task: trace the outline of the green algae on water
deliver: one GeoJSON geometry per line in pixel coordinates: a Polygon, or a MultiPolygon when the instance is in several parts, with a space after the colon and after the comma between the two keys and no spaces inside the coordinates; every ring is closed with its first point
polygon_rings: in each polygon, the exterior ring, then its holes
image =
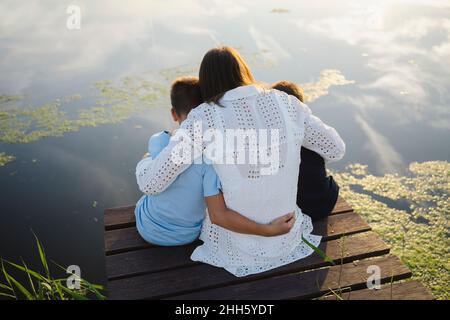
{"type": "Polygon", "coordinates": [[[279,14],[288,13],[290,12],[290,10],[285,8],[274,8],[269,12],[271,13],[275,13],[279,14]]]}
{"type": "Polygon", "coordinates": [[[305,102],[312,102],[323,96],[328,95],[330,87],[335,86],[341,86],[355,83],[355,81],[346,79],[344,75],[338,70],[334,69],[325,69],[320,72],[319,80],[315,82],[310,82],[302,84],[301,85],[305,93],[305,102]]]}
{"type": "MultiPolygon", "coordinates": [[[[181,67],[164,69],[157,72],[147,72],[140,76],[129,76],[122,78],[117,81],[105,80],[95,82],[93,88],[97,94],[97,100],[86,107],[78,107],[69,114],[64,107],[73,102],[84,103],[81,94],[75,94],[37,106],[21,106],[22,96],[18,95],[0,95],[0,142],[13,144],[34,142],[49,137],[60,137],[67,133],[77,131],[84,127],[94,127],[100,125],[119,123],[130,118],[135,115],[167,102],[169,93],[169,77],[189,73],[192,68],[181,67]]],[[[14,160],[14,157],[3,154],[0,162],[2,166],[14,160]]]]}
{"type": "Polygon", "coordinates": [[[63,107],[68,103],[75,101],[82,101],[81,95],[77,94],[36,107],[20,107],[8,104],[1,104],[0,113],[0,142],[11,143],[30,143],[48,137],[58,137],[70,132],[78,131],[81,127],[93,127],[98,125],[118,123],[127,119],[138,113],[151,108],[166,101],[168,94],[168,83],[164,84],[160,82],[135,76],[122,78],[117,82],[107,80],[95,82],[94,87],[98,94],[98,98],[94,105],[83,108],[78,108],[74,114],[70,115],[64,111],[63,107]]]}
{"type": "Polygon", "coordinates": [[[17,102],[22,100],[22,96],[20,95],[14,95],[4,94],[0,94],[0,105],[3,105],[9,103],[17,102]]]}
{"type": "Polygon", "coordinates": [[[8,163],[14,161],[15,157],[11,155],[9,155],[3,152],[0,152],[0,167],[4,166],[8,163]]]}
{"type": "Polygon", "coordinates": [[[409,174],[405,176],[394,174],[387,174],[383,176],[374,176],[369,173],[367,166],[358,164],[349,165],[344,172],[332,172],[341,187],[341,194],[368,222],[371,226],[391,247],[392,253],[399,256],[411,269],[414,277],[420,279],[433,293],[438,299],[450,299],[450,291],[448,287],[450,280],[449,250],[450,246],[449,234],[450,194],[450,163],[443,161],[431,161],[420,163],[413,163],[409,165],[409,174]],[[400,202],[408,204],[403,209],[392,205],[400,202]]]}

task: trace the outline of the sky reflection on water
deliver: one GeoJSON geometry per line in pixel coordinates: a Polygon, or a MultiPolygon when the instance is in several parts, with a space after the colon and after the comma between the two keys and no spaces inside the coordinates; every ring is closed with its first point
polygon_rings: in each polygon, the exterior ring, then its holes
{"type": "MultiPolygon", "coordinates": [[[[292,1],[187,1],[183,0],[161,1],[61,1],[57,0],[20,2],[7,0],[0,2],[0,94],[24,95],[19,105],[36,107],[59,98],[79,94],[84,98],[79,103],[68,106],[68,110],[94,105],[97,95],[92,86],[98,80],[115,80],[127,76],[139,76],[150,70],[187,66],[195,69],[207,49],[222,43],[237,47],[249,62],[257,78],[266,82],[287,79],[305,84],[317,81],[321,72],[327,69],[339,70],[346,79],[355,82],[330,88],[328,93],[310,104],[313,112],[337,128],[347,143],[347,154],[343,162],[331,166],[338,170],[354,162],[368,164],[372,173],[403,172],[411,161],[450,160],[448,141],[450,126],[450,4],[446,1],[323,1],[306,2],[292,1]],[[68,31],[66,27],[66,9],[69,4],[79,4],[82,9],[81,30],[68,31]]],[[[0,169],[1,193],[0,256],[32,255],[30,226],[48,243],[55,260],[70,264],[81,260],[89,278],[102,279],[102,274],[96,266],[101,263],[102,237],[99,221],[104,207],[133,203],[139,195],[134,180],[134,166],[145,149],[147,137],[157,130],[175,127],[169,118],[167,99],[159,108],[139,114],[120,124],[88,128],[57,138],[48,138],[28,144],[8,144],[0,142],[0,152],[14,155],[16,159],[0,169]],[[11,237],[18,239],[14,248],[3,244],[11,237]],[[64,236],[67,241],[54,240],[64,236]],[[63,248],[70,248],[70,255],[63,248]],[[92,207],[94,200],[99,206],[92,207]]]]}

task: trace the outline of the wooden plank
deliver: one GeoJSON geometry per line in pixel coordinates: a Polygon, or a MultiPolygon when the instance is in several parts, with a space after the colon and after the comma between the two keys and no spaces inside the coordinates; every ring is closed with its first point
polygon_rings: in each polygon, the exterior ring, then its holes
{"type": "MultiPolygon", "coordinates": [[[[104,222],[105,230],[110,230],[123,228],[135,226],[135,217],[134,213],[135,205],[119,207],[114,208],[106,209],[104,213],[104,222]]],[[[337,214],[349,212],[353,211],[350,205],[340,196],[333,210],[332,214],[337,214]]]]}
{"type": "MultiPolygon", "coordinates": [[[[323,237],[325,241],[338,238],[344,235],[348,235],[361,232],[369,231],[371,228],[358,214],[351,212],[330,216],[326,219],[320,220],[314,223],[314,229],[313,234],[324,236],[323,237]]],[[[131,227],[127,228],[110,230],[105,231],[105,254],[108,255],[135,250],[146,248],[150,247],[154,245],[148,243],[140,237],[135,227],[131,227]]]]}
{"type": "Polygon", "coordinates": [[[357,264],[349,263],[328,268],[299,273],[289,274],[277,277],[238,284],[233,286],[223,287],[172,297],[174,299],[207,299],[211,300],[220,299],[240,300],[289,299],[302,299],[318,297],[327,293],[332,289],[337,290],[340,288],[349,287],[353,289],[359,289],[367,287],[366,280],[371,275],[367,273],[367,268],[371,265],[376,265],[380,267],[381,277],[381,283],[391,282],[391,278],[398,280],[405,279],[411,276],[410,270],[395,256],[388,256],[386,257],[359,261],[357,264]]]}
{"type": "Polygon", "coordinates": [[[104,213],[104,222],[105,230],[110,230],[129,227],[135,226],[135,214],[134,216],[135,205],[131,205],[133,206],[128,206],[112,208],[106,209],[104,213]]]}
{"type": "Polygon", "coordinates": [[[331,214],[339,214],[353,211],[353,208],[348,204],[346,200],[341,197],[338,197],[337,203],[333,209],[331,214]]]}
{"type": "Polygon", "coordinates": [[[332,215],[325,219],[320,220],[315,222],[314,225],[313,234],[324,236],[324,240],[336,239],[340,237],[345,235],[349,235],[357,233],[364,232],[371,230],[371,227],[357,214],[353,212],[349,212],[336,215],[332,215]]]}
{"type": "Polygon", "coordinates": [[[128,227],[130,228],[117,229],[105,231],[104,242],[105,240],[105,254],[108,255],[128,251],[140,249],[150,247],[154,245],[147,242],[141,237],[137,231],[136,227],[128,227]]]}
{"type": "MultiPolygon", "coordinates": [[[[224,286],[259,279],[271,277],[288,273],[304,271],[310,269],[324,267],[328,265],[319,255],[314,254],[308,257],[278,268],[257,274],[239,278],[234,276],[223,269],[204,264],[199,264],[188,267],[142,275],[133,277],[109,281],[108,286],[110,299],[130,299],[159,298],[182,294],[193,291],[224,286]]],[[[389,252],[389,247],[375,234],[371,232],[366,234],[356,236],[331,242],[325,242],[321,244],[321,248],[336,262],[341,261],[341,257],[344,263],[369,257],[385,254],[389,252]],[[342,258],[340,241],[344,241],[344,254],[342,258]]]]}
{"type": "Polygon", "coordinates": [[[106,271],[108,279],[109,280],[133,276],[156,272],[198,264],[190,259],[191,254],[198,244],[191,244],[186,246],[178,246],[169,248],[165,247],[152,247],[145,249],[132,251],[106,256],[106,271]]]}
{"type": "MultiPolygon", "coordinates": [[[[109,280],[128,277],[194,265],[198,263],[191,260],[190,256],[197,244],[169,248],[165,247],[156,247],[112,255],[106,257],[106,266],[107,276],[109,280]]],[[[344,254],[348,257],[361,259],[362,256],[367,257],[388,253],[388,248],[377,235],[371,232],[367,232],[360,235],[348,238],[344,243],[344,254]]],[[[341,254],[341,246],[342,244],[340,240],[332,240],[327,242],[323,242],[320,247],[328,256],[338,258],[341,254]]]]}
{"type": "Polygon", "coordinates": [[[435,300],[435,298],[419,281],[412,280],[412,281],[392,283],[381,286],[380,290],[367,289],[345,292],[341,294],[339,299],[336,295],[331,295],[321,298],[321,300],[392,300],[435,300]]]}

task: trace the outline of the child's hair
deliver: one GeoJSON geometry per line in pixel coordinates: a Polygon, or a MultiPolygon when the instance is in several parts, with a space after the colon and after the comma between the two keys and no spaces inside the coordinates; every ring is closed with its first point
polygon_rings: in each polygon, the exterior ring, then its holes
{"type": "Polygon", "coordinates": [[[201,93],[199,83],[198,77],[187,77],[180,77],[174,80],[171,87],[170,96],[171,100],[171,104],[175,111],[179,116],[183,115],[187,115],[191,110],[202,103],[201,93]]]}
{"type": "Polygon", "coordinates": [[[295,83],[284,80],[274,83],[270,88],[282,91],[290,95],[294,96],[302,102],[304,102],[304,93],[302,88],[296,84],[295,83]]]}

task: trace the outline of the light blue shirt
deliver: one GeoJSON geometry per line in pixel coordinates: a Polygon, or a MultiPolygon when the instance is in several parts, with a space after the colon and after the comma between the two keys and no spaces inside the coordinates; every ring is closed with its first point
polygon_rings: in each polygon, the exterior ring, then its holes
{"type": "MultiPolygon", "coordinates": [[[[135,211],[137,229],[142,237],[147,241],[154,244],[166,246],[180,245],[189,243],[198,238],[206,212],[206,205],[203,197],[213,196],[219,194],[221,187],[220,181],[212,165],[203,164],[193,164],[178,176],[169,187],[159,194],[155,195],[145,195],[138,201],[135,211]]],[[[153,159],[169,143],[168,132],[162,132],[151,136],[149,143],[149,148],[153,159]]]]}

